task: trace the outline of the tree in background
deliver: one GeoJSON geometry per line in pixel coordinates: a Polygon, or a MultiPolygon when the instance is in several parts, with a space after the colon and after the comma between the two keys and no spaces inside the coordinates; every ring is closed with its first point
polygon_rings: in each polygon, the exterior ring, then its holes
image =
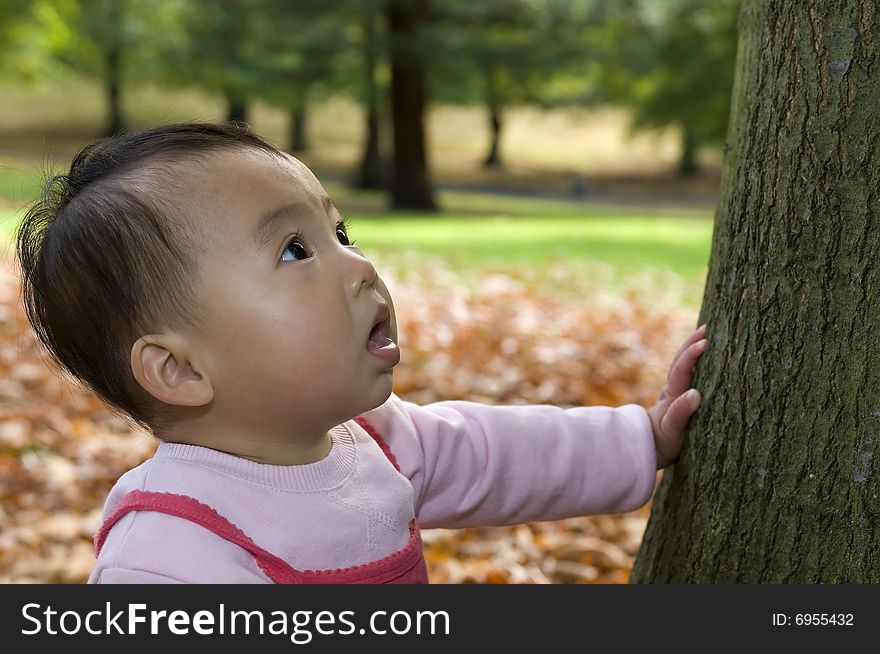
{"type": "Polygon", "coordinates": [[[536,55],[540,41],[532,36],[536,34],[535,11],[525,0],[452,0],[433,8],[430,26],[439,47],[430,53],[432,72],[432,101],[436,103],[449,103],[463,105],[478,104],[486,108],[490,135],[489,151],[483,161],[485,167],[501,166],[500,144],[504,109],[523,100],[528,67],[540,59],[536,55]]]}
{"type": "Polygon", "coordinates": [[[604,52],[602,66],[596,69],[600,90],[608,101],[626,106],[632,110],[633,130],[657,129],[672,125],[679,128],[681,136],[680,173],[690,175],[697,171],[696,152],[703,145],[721,145],[727,129],[736,51],[736,20],[740,0],[670,0],[659,3],[652,0],[623,0],[594,6],[596,28],[587,37],[594,45],[593,49],[604,52]]]}
{"type": "Polygon", "coordinates": [[[35,15],[36,4],[30,0],[6,0],[0,4],[0,78],[21,81],[34,81],[44,67],[42,64],[48,51],[47,38],[40,38],[40,32],[36,27],[37,21],[35,15]]]}
{"type": "Polygon", "coordinates": [[[380,148],[380,127],[387,87],[381,79],[387,76],[387,38],[383,22],[386,0],[310,0],[294,3],[284,0],[263,0],[265,9],[260,15],[262,27],[257,31],[265,37],[259,41],[265,52],[266,83],[261,96],[270,103],[291,108],[291,151],[302,152],[309,148],[306,124],[309,101],[326,99],[331,96],[350,96],[363,107],[366,138],[353,184],[359,188],[382,189],[386,187],[384,166],[380,148]]]}
{"type": "Polygon", "coordinates": [[[263,73],[264,51],[257,45],[262,37],[255,25],[262,9],[262,0],[219,0],[215,2],[200,0],[177,0],[179,15],[180,37],[166,54],[169,71],[168,79],[178,84],[190,85],[219,94],[227,100],[227,120],[248,121],[248,101],[258,96],[264,84],[263,73]]]}
{"type": "Polygon", "coordinates": [[[367,188],[389,187],[392,207],[436,209],[430,182],[424,120],[429,103],[479,104],[485,106],[490,138],[483,164],[496,167],[503,162],[501,148],[505,111],[518,106],[554,106],[617,103],[632,108],[636,129],[680,125],[682,132],[682,171],[694,170],[697,147],[720,140],[727,114],[736,0],[671,0],[660,4],[651,0],[450,0],[429,5],[427,0],[35,0],[10,0],[0,7],[0,31],[12,36],[0,44],[8,67],[19,68],[24,54],[32,72],[43,51],[78,73],[103,80],[109,115],[104,131],[111,134],[123,128],[122,86],[145,81],[192,87],[227,98],[227,118],[248,122],[247,101],[259,99],[290,112],[290,149],[301,152],[308,148],[308,107],[331,95],[350,95],[363,104],[366,135],[355,184],[367,188]],[[380,151],[380,129],[385,113],[393,123],[394,183],[387,181],[380,151]]]}
{"type": "Polygon", "coordinates": [[[128,49],[136,46],[138,31],[133,25],[143,19],[142,15],[132,11],[129,0],[38,0],[33,4],[29,17],[33,33],[44,33],[46,47],[45,54],[69,69],[101,80],[105,90],[107,113],[104,135],[116,134],[125,128],[122,104],[122,91],[128,49]]]}
{"type": "Polygon", "coordinates": [[[358,10],[357,0],[337,0],[329,4],[326,0],[262,0],[256,3],[253,26],[255,37],[253,50],[261,53],[255,71],[260,71],[254,93],[269,103],[286,109],[290,116],[289,149],[293,152],[305,152],[310,146],[306,127],[310,95],[316,91],[339,88],[337,67],[342,53],[351,47],[348,34],[353,23],[352,14],[358,10]]]}
{"type": "Polygon", "coordinates": [[[664,471],[632,576],[634,582],[783,583],[880,583],[880,477],[874,468],[880,457],[880,364],[875,347],[880,337],[880,306],[872,300],[880,295],[880,230],[880,127],[876,111],[880,103],[880,18],[876,4],[859,0],[744,0],[725,164],[700,324],[708,322],[709,347],[697,366],[695,381],[704,401],[693,419],[678,463],[664,471]]]}
{"type": "Polygon", "coordinates": [[[365,137],[364,146],[354,181],[354,187],[364,189],[383,189],[387,187],[386,168],[381,151],[382,100],[387,92],[382,83],[380,76],[380,63],[382,55],[388,47],[382,20],[383,0],[361,0],[358,15],[358,27],[359,41],[356,45],[357,59],[360,65],[355,64],[350,69],[363,71],[359,77],[364,81],[362,85],[357,84],[357,76],[352,81],[354,88],[361,88],[361,102],[365,109],[365,137]]]}
{"type": "Polygon", "coordinates": [[[435,39],[440,46],[431,52],[432,102],[465,105],[481,105],[486,108],[490,137],[488,152],[482,163],[487,167],[502,166],[501,143],[505,110],[522,106],[539,106],[545,109],[568,105],[582,105],[592,99],[584,90],[589,73],[589,65],[596,55],[582,33],[592,22],[591,3],[583,0],[448,0],[432,10],[430,29],[438,33],[435,39]]]}
{"type": "Polygon", "coordinates": [[[391,78],[390,99],[393,129],[393,171],[390,188],[392,208],[437,211],[429,178],[426,150],[424,118],[428,99],[428,87],[425,37],[429,6],[429,0],[388,0],[386,12],[389,38],[391,78]]]}
{"type": "Polygon", "coordinates": [[[172,0],[8,0],[0,5],[0,48],[8,48],[8,54],[2,57],[8,78],[39,85],[47,80],[59,81],[74,74],[99,80],[104,87],[107,110],[103,133],[109,136],[125,129],[123,98],[125,85],[155,78],[162,70],[158,55],[164,48],[167,35],[174,32],[177,19],[172,0]]]}

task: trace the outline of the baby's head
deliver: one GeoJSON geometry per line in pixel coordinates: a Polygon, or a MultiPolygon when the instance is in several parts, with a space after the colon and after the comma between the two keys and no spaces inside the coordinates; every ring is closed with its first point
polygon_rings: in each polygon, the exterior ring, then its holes
{"type": "Polygon", "coordinates": [[[76,155],[68,173],[50,178],[16,233],[25,309],[34,331],[56,361],[114,408],[161,438],[210,445],[213,432],[225,432],[226,438],[275,440],[326,430],[386,401],[392,390],[392,368],[399,360],[397,337],[396,321],[390,294],[371,263],[349,242],[344,221],[317,179],[307,167],[240,125],[195,123],[163,126],[93,142],[76,155]]]}

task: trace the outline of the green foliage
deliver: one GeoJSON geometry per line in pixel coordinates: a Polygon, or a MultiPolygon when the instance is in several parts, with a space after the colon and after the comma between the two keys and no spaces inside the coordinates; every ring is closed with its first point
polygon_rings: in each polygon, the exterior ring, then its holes
{"type": "Polygon", "coordinates": [[[167,83],[193,86],[232,98],[259,99],[281,107],[292,108],[303,105],[308,92],[315,87],[333,87],[340,57],[352,48],[351,35],[359,4],[353,0],[322,2],[318,0],[224,0],[216,2],[205,0],[163,0],[174,17],[174,28],[156,55],[164,64],[164,79],[167,83]]]}
{"type": "MultiPolygon", "coordinates": [[[[415,42],[395,45],[419,49],[428,61],[431,102],[483,105],[501,115],[506,108],[530,104],[546,108],[568,104],[619,104],[632,109],[634,130],[681,126],[690,147],[723,143],[728,119],[736,46],[737,0],[433,0],[426,27],[415,42]]],[[[151,80],[164,85],[194,87],[229,98],[264,101],[286,109],[304,109],[310,102],[343,93],[366,103],[371,92],[384,96],[389,78],[387,55],[389,47],[384,0],[6,0],[0,4],[0,76],[18,79],[56,79],[63,70],[106,80],[111,53],[125,85],[151,80]],[[367,45],[374,47],[377,89],[367,83],[367,45]]]]}
{"type": "Polygon", "coordinates": [[[61,5],[70,3],[41,0],[4,0],[0,5],[0,79],[37,85],[44,78],[57,76],[58,71],[55,67],[50,54],[61,49],[73,38],[73,34],[61,15],[61,5]]]}
{"type": "Polygon", "coordinates": [[[679,124],[700,144],[718,144],[723,142],[728,122],[736,54],[739,0],[670,0],[660,3],[649,0],[630,0],[613,5],[605,17],[602,29],[593,34],[603,53],[603,65],[600,70],[600,84],[608,100],[626,105],[633,110],[633,128],[642,130],[679,124]]]}
{"type": "Polygon", "coordinates": [[[593,55],[588,44],[582,38],[582,28],[593,20],[588,11],[590,2],[565,0],[453,0],[437,4],[425,40],[431,56],[432,98],[441,102],[494,104],[499,107],[532,104],[548,107],[577,100],[582,101],[589,95],[583,92],[583,77],[593,55]]]}
{"type": "Polygon", "coordinates": [[[17,81],[25,80],[36,85],[58,82],[73,76],[84,76],[102,79],[108,74],[107,61],[111,53],[119,56],[123,80],[128,83],[162,78],[167,68],[179,66],[179,61],[164,60],[158,55],[171,51],[170,44],[182,37],[181,13],[184,0],[6,0],[0,7],[0,53],[4,54],[0,68],[0,74],[17,81]]]}

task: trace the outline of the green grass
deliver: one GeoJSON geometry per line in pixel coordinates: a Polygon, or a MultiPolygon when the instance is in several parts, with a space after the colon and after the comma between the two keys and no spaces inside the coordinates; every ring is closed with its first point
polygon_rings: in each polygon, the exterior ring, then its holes
{"type": "Polygon", "coordinates": [[[382,197],[374,194],[372,206],[363,199],[371,197],[331,184],[325,187],[352,224],[350,234],[366,252],[375,252],[388,261],[406,258],[406,253],[439,258],[458,271],[536,267],[568,262],[598,262],[611,265],[621,277],[659,269],[675,273],[688,282],[700,282],[707,269],[712,230],[712,208],[653,209],[599,205],[488,194],[440,192],[437,199],[445,211],[440,214],[405,212],[392,213],[381,208],[382,197]]]}
{"type": "Polygon", "coordinates": [[[36,169],[32,170],[24,170],[18,167],[7,166],[0,163],[0,198],[8,199],[16,205],[20,205],[28,201],[38,192],[40,179],[39,174],[36,169]]]}
{"type": "Polygon", "coordinates": [[[404,215],[392,217],[350,216],[352,223],[351,235],[366,250],[392,255],[408,250],[442,258],[455,268],[530,266],[541,266],[555,259],[600,260],[621,269],[636,271],[648,268],[665,268],[686,277],[694,277],[706,269],[711,224],[707,221],[696,222],[692,219],[638,217],[592,216],[587,211],[584,216],[573,218],[541,217],[506,217],[440,218],[404,215]]]}
{"type": "MultiPolygon", "coordinates": [[[[522,197],[443,191],[436,196],[444,211],[438,214],[387,211],[383,194],[352,191],[343,185],[327,183],[326,188],[351,223],[350,234],[368,255],[373,255],[384,266],[391,266],[399,276],[407,277],[407,268],[429,258],[439,259],[458,273],[470,276],[493,270],[540,269],[559,265],[583,272],[585,264],[597,264],[613,271],[611,277],[617,281],[652,272],[671,272],[681,278],[686,304],[698,305],[709,255],[712,227],[711,209],[654,209],[607,206],[522,197]]],[[[0,235],[8,245],[16,223],[22,218],[24,205],[37,191],[36,178],[31,174],[0,168],[0,196],[12,205],[0,210],[0,235]]]]}

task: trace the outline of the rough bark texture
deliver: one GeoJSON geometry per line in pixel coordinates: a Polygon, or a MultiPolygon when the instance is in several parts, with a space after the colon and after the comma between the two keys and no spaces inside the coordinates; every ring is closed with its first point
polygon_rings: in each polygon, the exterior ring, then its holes
{"type": "Polygon", "coordinates": [[[703,404],[694,416],[678,463],[664,472],[632,578],[633,582],[792,583],[880,583],[880,478],[875,463],[880,443],[880,232],[877,228],[880,209],[880,72],[877,49],[880,38],[878,3],[865,0],[744,0],[728,144],[706,287],[699,323],[708,322],[709,347],[696,368],[695,386],[703,392],[703,404]]]}

